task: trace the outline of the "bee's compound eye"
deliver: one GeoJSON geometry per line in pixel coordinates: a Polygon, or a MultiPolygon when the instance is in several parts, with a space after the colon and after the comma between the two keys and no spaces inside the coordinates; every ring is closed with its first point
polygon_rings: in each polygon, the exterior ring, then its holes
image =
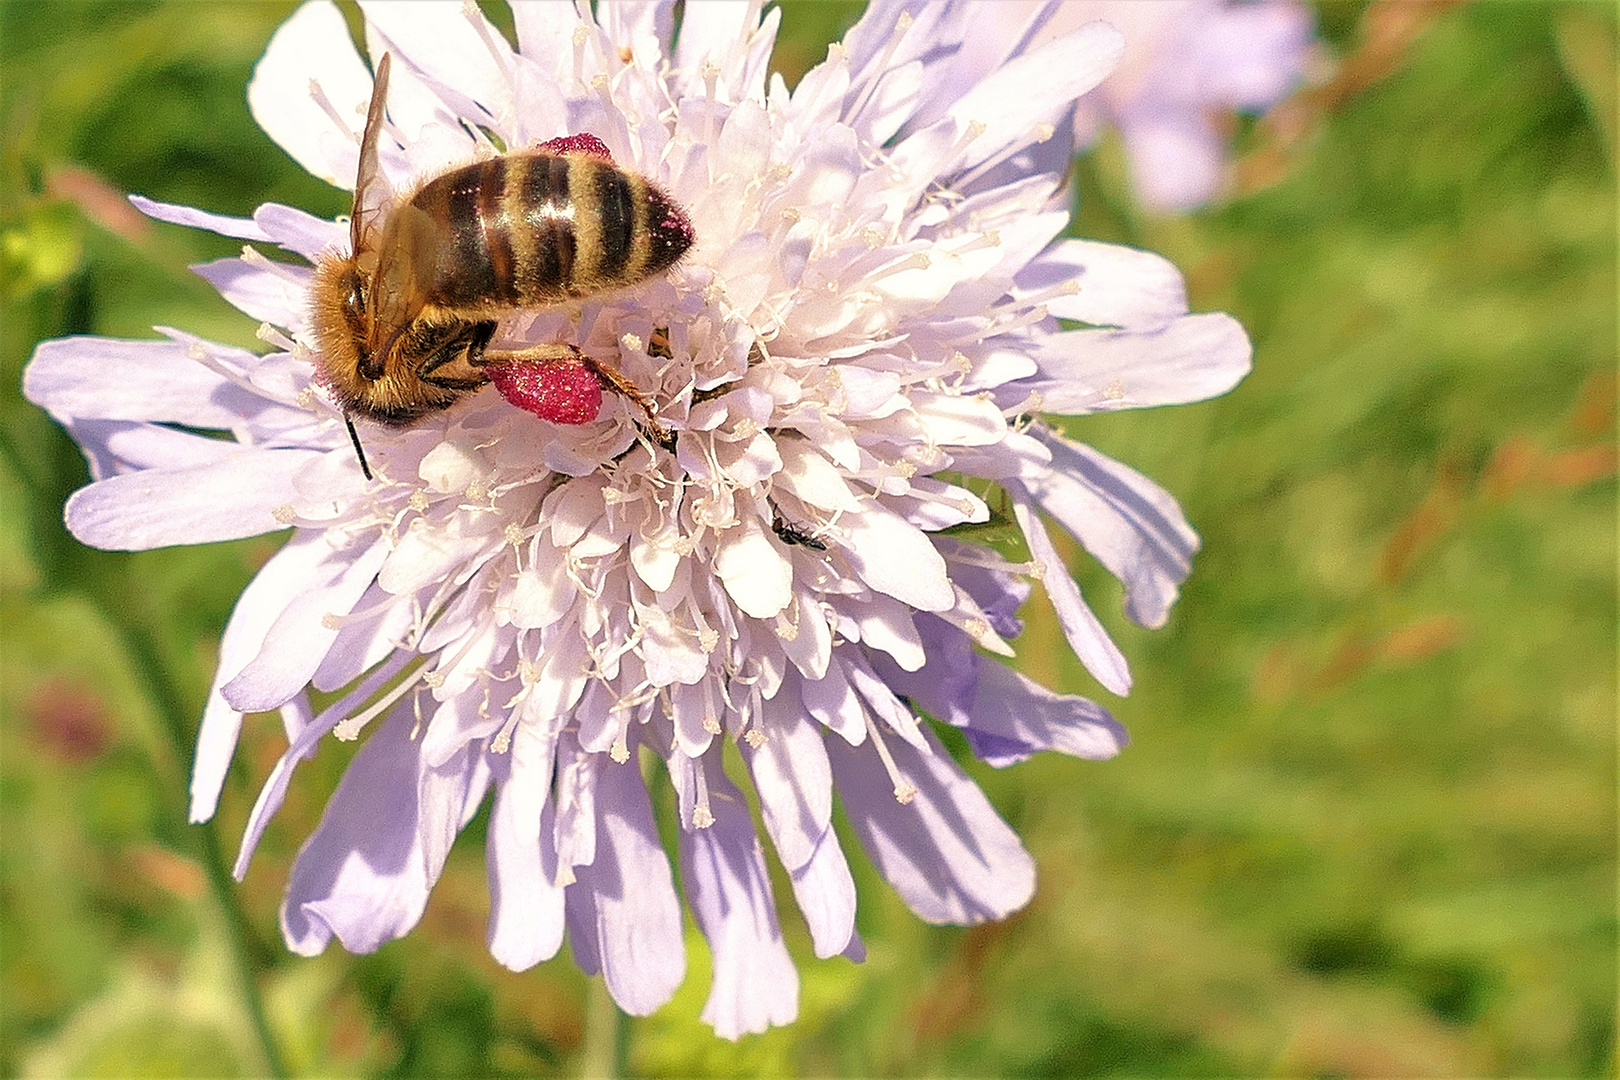
{"type": "Polygon", "coordinates": [[[351,317],[357,318],[364,311],[364,298],[358,277],[354,277],[349,281],[344,300],[346,311],[351,317]]]}

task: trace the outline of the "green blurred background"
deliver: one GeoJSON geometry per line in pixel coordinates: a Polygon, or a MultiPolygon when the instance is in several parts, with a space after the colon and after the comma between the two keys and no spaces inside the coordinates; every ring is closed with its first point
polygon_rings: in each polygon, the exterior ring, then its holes
{"type": "MultiPolygon", "coordinates": [[[[1615,14],[1611,4],[1326,5],[1317,8],[1327,60],[1320,80],[1267,120],[1238,125],[1238,194],[1185,220],[1153,219],[1133,209],[1114,139],[1081,163],[1078,233],[1163,251],[1187,272],[1195,308],[1233,311],[1255,338],[1256,371],[1229,397],[1192,407],[1075,419],[1066,428],[1155,477],[1179,496],[1205,544],[1170,626],[1150,634],[1123,622],[1115,583],[1072,549],[1074,571],[1133,662],[1138,690],[1114,702],[1069,658],[1043,598],[1031,603],[1023,665],[1045,682],[1106,701],[1135,737],[1119,760],[1092,764],[1050,755],[1004,772],[974,769],[1041,864],[1037,899],[1008,922],[966,930],[921,925],[857,858],[868,963],[816,962],[785,890],[778,891],[804,984],[798,1024],[726,1045],[696,1020],[708,988],[707,957],[694,935],[689,980],[670,1007],[619,1032],[635,1075],[1614,1076],[1616,981],[1616,359],[1615,14]]],[[[370,957],[293,958],[279,944],[275,913],[289,865],[353,749],[330,743],[301,773],[242,886],[222,879],[256,790],[283,746],[275,717],[251,718],[214,827],[184,824],[191,739],[233,598],[280,538],[122,556],[84,550],[61,529],[60,504],[87,476],[76,448],[17,392],[20,370],[38,340],[77,332],[147,338],[156,322],[251,346],[254,328],[185,268],[237,250],[237,242],[142,220],[121,199],[127,191],[238,215],[269,199],[336,216],[347,196],[306,176],[251,123],[243,87],[288,3],[11,3],[0,6],[0,245],[5,267],[0,382],[0,1073],[9,1076],[259,1076],[269,1068],[240,977],[249,971],[286,1069],[307,1076],[579,1075],[592,993],[566,957],[515,976],[487,958],[481,820],[460,841],[419,930],[370,957]]],[[[856,16],[858,4],[788,4],[777,64],[793,81],[856,16]]]]}

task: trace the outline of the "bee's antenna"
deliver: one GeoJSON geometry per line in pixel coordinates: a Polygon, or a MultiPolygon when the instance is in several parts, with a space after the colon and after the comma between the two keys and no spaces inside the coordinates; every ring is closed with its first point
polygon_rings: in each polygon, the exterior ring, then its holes
{"type": "Polygon", "coordinates": [[[374,478],[370,469],[356,429],[349,414],[345,410],[343,417],[365,479],[369,482],[374,478]]]}

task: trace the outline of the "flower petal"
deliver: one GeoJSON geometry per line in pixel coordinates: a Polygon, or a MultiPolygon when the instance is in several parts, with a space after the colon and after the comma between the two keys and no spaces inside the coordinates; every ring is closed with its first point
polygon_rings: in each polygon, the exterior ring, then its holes
{"type": "Polygon", "coordinates": [[[1187,313],[1188,307],[1184,279],[1174,265],[1159,255],[1120,245],[1064,238],[1018,273],[1016,295],[1026,295],[1048,289],[1067,281],[1074,281],[1079,291],[1050,298],[1045,302],[1050,314],[1099,326],[1142,328],[1161,326],[1187,313]]]}
{"type": "Polygon", "coordinates": [[[282,450],[243,450],[206,465],[171,470],[153,469],[106,478],[77,491],[69,500],[64,513],[69,531],[83,543],[106,550],[143,550],[179,544],[206,543],[258,535],[287,527],[273,513],[294,498],[293,475],[321,454],[315,451],[286,449],[282,450]]]}
{"type": "Polygon", "coordinates": [[[233,874],[238,881],[245,878],[251,858],[269,822],[280,808],[297,765],[315,755],[321,739],[356,708],[367,700],[403,670],[409,658],[407,654],[399,654],[372,673],[348,694],[329,705],[298,731],[289,733],[289,746],[277,762],[262,788],[246,824],[233,874]]]}
{"type": "Polygon", "coordinates": [[[563,57],[571,55],[573,29],[582,22],[573,2],[555,2],[551,3],[519,3],[511,5],[511,12],[521,54],[538,64],[541,71],[550,78],[561,74],[560,65],[563,57]]]}
{"type": "Polygon", "coordinates": [[[1072,649],[1093,676],[1114,694],[1125,695],[1130,691],[1131,679],[1126,660],[1085,601],[1032,505],[1026,491],[1018,481],[1008,480],[1003,483],[1012,499],[1014,514],[1028,545],[1033,560],[1041,567],[1040,578],[1055,609],[1061,626],[1072,649]]]}
{"type": "Polygon", "coordinates": [[[238,737],[243,715],[225,700],[220,690],[261,650],[266,633],[285,609],[288,597],[298,595],[324,577],[322,563],[330,550],[318,534],[299,533],[265,563],[240,595],[220,640],[218,664],[198,733],[190,791],[190,822],[208,821],[216,811],[218,798],[238,737]]]}
{"type": "Polygon", "coordinates": [[[998,768],[1027,758],[1033,751],[1052,750],[1087,759],[1101,760],[1116,756],[1129,740],[1124,730],[1108,712],[1087,699],[1072,695],[1057,695],[1001,663],[986,660],[980,664],[975,696],[967,711],[966,735],[981,759],[998,768]],[[986,753],[992,739],[998,749],[986,753]]]}
{"type": "Polygon", "coordinates": [[[1312,12],[1301,3],[1272,1],[1222,5],[1204,25],[1196,43],[1197,63],[1203,92],[1237,110],[1264,110],[1286,96],[1304,78],[1314,29],[1312,12]]]}
{"type": "Polygon", "coordinates": [[[1164,210],[1188,210],[1200,205],[1218,193],[1225,169],[1225,144],[1203,112],[1182,115],[1143,110],[1122,115],[1120,126],[1135,188],[1146,205],[1164,210]]]}
{"type": "Polygon", "coordinates": [[[1252,347],[1242,326],[1228,314],[1210,313],[1185,316],[1155,330],[1075,330],[1037,338],[1034,352],[1041,371],[1035,376],[1003,385],[995,391],[996,400],[1005,407],[1017,405],[1033,393],[1039,393],[1041,411],[1070,414],[1201,401],[1230,391],[1251,369],[1252,347]]]}
{"type": "Polygon", "coordinates": [[[453,837],[468,799],[479,797],[471,753],[441,770],[423,768],[419,742],[409,736],[417,721],[409,701],[400,703],[356,755],[327,806],[320,825],[306,843],[294,864],[281,914],[282,929],[289,948],[305,957],[320,953],[335,935],[349,952],[368,953],[409,931],[420,920],[431,888],[443,868],[442,858],[429,860],[432,851],[448,852],[447,832],[453,837]]]}
{"type": "Polygon", "coordinates": [[[954,606],[955,600],[943,560],[925,534],[879,503],[871,502],[856,511],[846,512],[838,521],[848,537],[840,546],[851,567],[870,587],[923,611],[944,611],[954,606]]]}
{"type": "Polygon", "coordinates": [[[792,598],[793,565],[775,540],[769,536],[757,520],[749,518],[723,535],[714,558],[714,570],[724,585],[727,592],[743,613],[761,619],[772,618],[786,608],[792,598]]]}
{"type": "Polygon", "coordinates": [[[850,955],[851,946],[860,954],[850,956],[857,962],[865,956],[855,932],[856,888],[836,832],[830,826],[821,836],[809,860],[790,876],[795,899],[806,921],[816,955],[823,959],[840,954],[850,955]]]}
{"type": "Polygon", "coordinates": [[[503,761],[487,839],[490,898],[489,949],[495,960],[512,971],[522,971],[552,957],[559,950],[564,934],[564,889],[556,884],[556,854],[553,845],[554,809],[549,798],[556,739],[538,734],[531,725],[519,723],[513,731],[511,746],[503,761]]]}
{"type": "Polygon", "coordinates": [[[128,200],[142,213],[156,220],[211,231],[224,236],[255,241],[271,241],[272,237],[267,233],[252,219],[228,217],[180,205],[164,203],[133,193],[128,200]]]}
{"type": "Polygon", "coordinates": [[[510,73],[513,57],[505,38],[474,8],[453,0],[427,0],[406,5],[362,0],[360,7],[365,15],[368,48],[374,58],[386,51],[394,54],[396,66],[390,90],[390,111],[406,133],[415,135],[419,127],[440,116],[458,128],[457,115],[476,122],[510,123],[514,113],[510,73]],[[427,92],[419,103],[413,101],[417,79],[425,80],[427,92]]]}
{"type": "Polygon", "coordinates": [[[345,190],[355,181],[352,165],[338,173],[326,149],[333,143],[353,148],[357,160],[359,136],[372,89],[372,77],[353,45],[343,15],[331,0],[307,0],[272,36],[249,84],[247,94],[251,112],[261,128],[308,172],[345,190]],[[332,108],[332,114],[317,100],[316,87],[332,108]]]}
{"type": "Polygon", "coordinates": [[[306,268],[288,266],[273,271],[251,264],[240,258],[225,258],[208,263],[194,264],[191,269],[215,287],[226,300],[252,318],[295,331],[303,328],[307,321],[308,293],[314,275],[306,268]]]}
{"type": "Polygon", "coordinates": [[[973,124],[983,125],[983,133],[970,144],[958,167],[965,170],[1017,147],[1039,141],[1038,126],[1058,122],[1071,102],[1094,87],[1114,69],[1124,52],[1124,39],[1109,23],[1092,22],[1004,65],[957,100],[945,114],[965,131],[973,124]],[[1031,87],[1040,87],[1040,93],[1031,93],[1031,87]]]}
{"type": "Polygon", "coordinates": [[[873,749],[849,747],[840,740],[828,740],[828,750],[838,788],[855,832],[881,874],[920,918],[933,923],[973,924],[1004,917],[1028,902],[1035,887],[1034,861],[976,784],[960,769],[931,733],[925,733],[931,752],[923,753],[903,742],[890,742],[890,750],[900,774],[916,788],[916,796],[904,805],[897,801],[880,758],[873,749]]]}
{"type": "Polygon", "coordinates": [[[262,407],[264,402],[191,357],[184,346],[172,341],[150,341],[87,337],[72,337],[40,343],[23,375],[23,394],[62,422],[75,417],[155,422],[227,430],[262,407]]]}
{"type": "Polygon", "coordinates": [[[741,792],[725,777],[718,754],[707,754],[695,764],[705,769],[714,820],[709,826],[680,831],[682,879],[695,919],[709,943],[713,959],[713,982],[701,1018],[712,1025],[719,1036],[730,1040],[794,1020],[798,1010],[798,976],[781,934],[762,850],[741,792]]]}
{"type": "Polygon", "coordinates": [[[233,678],[221,687],[221,694],[234,708],[249,713],[278,707],[309,683],[337,636],[342,623],[335,621],[348,614],[373,582],[390,546],[385,538],[366,537],[344,549],[332,549],[329,538],[323,537],[326,555],[314,581],[291,600],[268,631],[257,655],[233,678]]]}
{"type": "Polygon", "coordinates": [[[1125,610],[1132,620],[1148,628],[1162,627],[1191,568],[1191,557],[1200,547],[1199,537],[1186,520],[1173,496],[1144,476],[1085,445],[1068,440],[1051,430],[1037,425],[1031,433],[1052,451],[1052,467],[1027,474],[1023,482],[1037,504],[1073,535],[1125,585],[1125,610]]]}
{"type": "Polygon", "coordinates": [[[295,252],[313,261],[320,255],[347,250],[349,239],[347,229],[339,223],[316,217],[301,210],[275,203],[265,203],[255,211],[253,219],[274,242],[284,249],[295,252]]]}
{"type": "Polygon", "coordinates": [[[739,743],[759,798],[763,823],[785,868],[792,874],[806,865],[830,824],[832,809],[831,774],[822,737],[816,727],[805,714],[797,674],[788,674],[776,696],[765,703],[760,731],[766,737],[757,749],[745,740],[739,743]]]}
{"type": "Polygon", "coordinates": [[[647,793],[633,755],[630,764],[609,763],[598,770],[594,797],[598,813],[594,861],[577,869],[577,880],[565,889],[568,921],[579,964],[590,975],[600,970],[615,1001],[629,1015],[648,1015],[670,1000],[685,974],[685,957],[681,913],[667,857],[660,843],[647,793]]]}

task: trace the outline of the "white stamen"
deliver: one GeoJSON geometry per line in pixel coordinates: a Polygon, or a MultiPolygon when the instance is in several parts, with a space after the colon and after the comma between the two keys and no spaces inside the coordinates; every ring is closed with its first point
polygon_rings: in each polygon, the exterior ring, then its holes
{"type": "Polygon", "coordinates": [[[519,721],[519,710],[514,709],[509,713],[508,718],[491,741],[490,748],[492,752],[499,754],[506,753],[510,750],[513,734],[519,721]]]}
{"type": "Polygon", "coordinates": [[[966,189],[989,172],[1032,145],[1046,142],[1053,137],[1056,129],[1049,123],[1040,123],[1030,130],[1028,140],[1015,140],[1005,148],[985,160],[952,181],[953,188],[958,191],[966,189]]]}
{"type": "Polygon", "coordinates": [[[901,774],[879,730],[879,726],[867,715],[866,720],[867,729],[877,752],[893,784],[893,793],[896,801],[902,805],[910,804],[918,793],[918,789],[901,774]]]}
{"type": "Polygon", "coordinates": [[[244,262],[258,269],[267,271],[300,288],[307,288],[307,279],[299,273],[297,268],[292,265],[269,259],[250,245],[243,245],[241,258],[244,262]]]}
{"type": "Polygon", "coordinates": [[[340,741],[354,741],[370,721],[390,707],[426,677],[427,667],[425,661],[418,669],[366,710],[342,721],[333,728],[333,735],[340,741]]]}
{"type": "Polygon", "coordinates": [[[1002,240],[998,230],[987,230],[972,241],[952,251],[951,254],[959,256],[971,252],[1001,246],[1002,240]]]}
{"type": "Polygon", "coordinates": [[[268,322],[261,322],[255,335],[258,339],[286,351],[291,351],[294,347],[295,343],[278,329],[268,322]]]}
{"type": "Polygon", "coordinates": [[[905,11],[897,18],[895,28],[886,43],[884,52],[875,64],[867,70],[879,73],[868,81],[856,105],[846,110],[844,116],[850,118],[858,117],[870,102],[875,93],[878,85],[889,72],[891,58],[915,21],[909,11],[905,11]]]}
{"type": "Polygon", "coordinates": [[[576,24],[571,37],[574,54],[573,76],[575,83],[583,85],[584,81],[583,71],[584,67],[584,49],[591,36],[590,29],[586,23],[581,22],[576,24]]]}
{"type": "Polygon", "coordinates": [[[980,332],[975,340],[980,343],[992,337],[1013,333],[1022,328],[1042,322],[1050,316],[1044,303],[1012,315],[1004,320],[994,320],[980,332]]]}
{"type": "MultiPolygon", "coordinates": [[[[927,253],[919,251],[904,259],[898,261],[867,276],[866,281],[871,282],[876,281],[895,274],[911,270],[927,270],[931,264],[931,258],[927,253]]],[[[838,292],[840,288],[835,288],[830,291],[838,292]]]]}
{"type": "Polygon", "coordinates": [[[349,139],[358,143],[360,137],[355,131],[343,118],[325,93],[318,79],[310,78],[308,86],[309,94],[318,106],[349,139]]]}
{"type": "Polygon", "coordinates": [[[703,829],[712,826],[715,821],[710,805],[706,773],[701,761],[694,761],[693,766],[695,785],[695,804],[692,815],[693,828],[703,829]]]}
{"type": "Polygon", "coordinates": [[[491,35],[489,24],[473,0],[464,0],[462,7],[462,14],[472,25],[504,77],[511,80],[510,59],[510,49],[498,49],[491,35]]]}
{"type": "Polygon", "coordinates": [[[1021,298],[1017,302],[1022,305],[1031,305],[1044,304],[1048,301],[1059,297],[1076,295],[1082,290],[1078,281],[1074,279],[1068,279],[1045,289],[1021,298]]]}

